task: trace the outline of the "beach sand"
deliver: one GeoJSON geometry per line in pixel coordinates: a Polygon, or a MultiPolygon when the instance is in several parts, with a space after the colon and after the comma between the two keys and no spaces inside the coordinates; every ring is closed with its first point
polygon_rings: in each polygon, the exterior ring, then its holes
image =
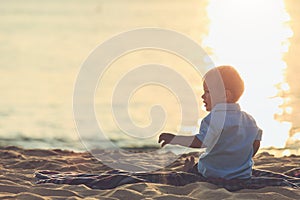
{"type": "MultiPolygon", "coordinates": [[[[35,149],[24,149],[12,146],[10,147],[0,147],[0,154],[1,161],[0,166],[0,199],[28,199],[32,200],[45,199],[119,199],[125,200],[128,199],[132,200],[139,199],[167,199],[174,200],[178,199],[182,200],[189,199],[278,199],[300,199],[300,190],[284,187],[266,187],[261,189],[253,190],[246,189],[235,192],[230,192],[224,189],[208,183],[198,182],[178,187],[161,184],[145,183],[139,183],[123,185],[114,189],[105,190],[91,189],[84,185],[77,185],[35,184],[34,172],[38,170],[53,170],[61,172],[75,172],[99,174],[110,169],[88,153],[78,153],[70,151],[65,151],[57,149],[53,150],[35,149]]],[[[258,154],[255,158],[255,168],[270,170],[277,172],[283,172],[296,167],[300,167],[300,156],[291,156],[278,158],[265,152],[258,154]]],[[[183,164],[186,157],[191,155],[198,156],[198,152],[183,155],[167,168],[175,170],[183,164]]],[[[150,163],[141,162],[141,165],[149,165],[150,163]]],[[[124,164],[132,165],[129,160],[128,163],[124,162],[124,164]]],[[[137,157],[135,163],[139,160],[141,158],[137,157]]],[[[171,157],[174,154],[169,153],[171,157]]],[[[158,157],[158,163],[160,162],[158,157]]]]}

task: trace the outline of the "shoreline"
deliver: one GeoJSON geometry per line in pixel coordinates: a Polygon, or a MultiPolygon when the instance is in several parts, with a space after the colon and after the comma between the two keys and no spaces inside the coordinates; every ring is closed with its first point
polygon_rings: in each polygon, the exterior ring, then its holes
{"type": "MultiPolygon", "coordinates": [[[[131,152],[143,152],[154,151],[158,150],[164,152],[170,151],[171,152],[177,155],[194,152],[200,152],[200,153],[204,152],[204,149],[196,149],[183,147],[175,146],[168,146],[163,149],[158,145],[147,145],[143,146],[141,146],[135,147],[131,146],[119,147],[114,148],[116,149],[112,149],[104,148],[99,150],[116,150],[118,149],[131,152]]],[[[261,147],[258,151],[258,153],[268,152],[270,154],[275,156],[276,157],[290,156],[292,155],[296,156],[300,155],[300,149],[296,148],[282,147],[274,147],[270,146],[272,147],[261,147]]],[[[70,147],[63,148],[59,147],[46,147],[44,148],[39,146],[36,148],[28,148],[21,145],[12,145],[8,144],[10,145],[0,145],[0,149],[5,148],[9,148],[30,149],[35,149],[52,150],[56,150],[56,149],[65,151],[69,151],[79,153],[84,153],[89,151],[83,146],[81,149],[75,148],[73,149],[70,147]]],[[[94,149],[90,151],[96,151],[100,149],[98,149],[94,149]]]]}

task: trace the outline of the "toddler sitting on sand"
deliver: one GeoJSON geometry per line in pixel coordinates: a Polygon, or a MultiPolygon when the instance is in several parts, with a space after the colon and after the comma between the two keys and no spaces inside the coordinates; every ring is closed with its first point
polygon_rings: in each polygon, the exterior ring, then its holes
{"type": "Polygon", "coordinates": [[[252,175],[252,168],[253,164],[252,157],[255,155],[259,148],[262,135],[262,130],[257,126],[255,121],[250,115],[245,112],[241,111],[240,107],[237,103],[244,91],[244,83],[239,74],[232,66],[221,66],[212,69],[205,74],[203,85],[204,92],[202,98],[206,108],[210,113],[202,120],[199,133],[194,136],[179,136],[169,133],[162,133],[159,138],[159,143],[162,142],[162,146],[169,144],[178,145],[195,148],[205,147],[206,151],[200,156],[198,164],[195,165],[195,161],[193,157],[189,160],[187,158],[184,169],[185,171],[197,173],[206,178],[220,178],[228,180],[233,179],[249,179],[252,175]]]}
{"type": "Polygon", "coordinates": [[[184,146],[198,148],[205,147],[206,151],[200,156],[198,164],[195,165],[195,161],[193,157],[186,160],[184,168],[185,172],[167,171],[148,172],[150,173],[138,172],[134,173],[117,170],[112,170],[98,174],[84,174],[80,173],[74,174],[49,171],[39,171],[35,173],[37,184],[47,183],[76,185],[83,184],[94,189],[111,189],[122,185],[143,182],[157,183],[178,186],[182,186],[190,183],[199,182],[208,182],[224,188],[230,191],[236,191],[242,189],[255,189],[270,186],[286,186],[295,188],[299,188],[300,182],[300,168],[295,168],[283,174],[268,171],[252,169],[253,163],[252,158],[256,153],[259,148],[262,134],[262,130],[258,128],[253,118],[248,114],[241,111],[239,105],[236,103],[244,91],[244,85],[243,81],[236,70],[232,67],[228,66],[221,66],[211,70],[205,75],[203,84],[204,90],[202,97],[207,111],[211,112],[202,120],[199,134],[192,136],[176,136],[170,133],[162,133],[159,138],[159,142],[162,142],[162,146],[169,144],[176,144],[184,146]]]}

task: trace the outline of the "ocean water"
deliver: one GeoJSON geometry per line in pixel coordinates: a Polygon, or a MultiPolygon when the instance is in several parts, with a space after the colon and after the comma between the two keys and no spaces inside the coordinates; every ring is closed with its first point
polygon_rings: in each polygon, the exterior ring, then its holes
{"type": "Polygon", "coordinates": [[[138,0],[122,0],[102,1],[98,0],[76,1],[41,1],[33,0],[23,1],[15,0],[7,1],[1,0],[0,13],[0,72],[1,76],[0,85],[1,94],[0,103],[0,145],[17,145],[29,148],[59,148],[77,150],[85,150],[82,140],[90,147],[107,148],[109,141],[120,147],[140,147],[151,146],[157,147],[158,132],[149,135],[124,133],[115,122],[110,105],[114,89],[120,78],[135,68],[144,64],[153,63],[168,65],[182,76],[191,86],[199,102],[199,119],[189,118],[185,119],[187,125],[181,126],[181,108],[177,98],[159,84],[137,90],[129,101],[129,106],[122,101],[116,101],[116,106],[129,112],[132,120],[127,122],[144,127],[152,123],[150,108],[154,105],[162,105],[166,114],[165,123],[160,132],[168,131],[189,134],[198,128],[199,120],[206,114],[201,108],[201,78],[190,65],[176,55],[157,50],[146,49],[125,55],[113,62],[99,81],[95,94],[95,114],[105,133],[105,138],[96,138],[97,130],[93,129],[78,133],[73,114],[73,92],[77,76],[84,61],[95,47],[118,33],[142,27],[155,27],[169,29],[182,33],[200,44],[212,58],[215,64],[233,64],[245,79],[247,89],[240,105],[257,119],[259,125],[265,130],[263,147],[274,146],[278,148],[287,147],[294,153],[299,146],[299,95],[298,77],[300,68],[297,58],[299,54],[299,36],[300,6],[297,0],[275,1],[250,1],[243,5],[233,0],[225,0],[223,5],[214,0],[193,0],[189,1],[177,0],[171,2],[167,0],[142,1],[138,0]]]}

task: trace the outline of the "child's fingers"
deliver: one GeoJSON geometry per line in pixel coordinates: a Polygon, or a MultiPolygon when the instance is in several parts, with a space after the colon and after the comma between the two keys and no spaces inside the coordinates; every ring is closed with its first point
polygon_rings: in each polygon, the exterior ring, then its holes
{"type": "Polygon", "coordinates": [[[160,136],[158,140],[158,144],[159,143],[163,140],[161,136],[160,136]]]}
{"type": "Polygon", "coordinates": [[[165,133],[162,133],[159,137],[158,143],[159,143],[164,140],[165,140],[165,133]]]}

